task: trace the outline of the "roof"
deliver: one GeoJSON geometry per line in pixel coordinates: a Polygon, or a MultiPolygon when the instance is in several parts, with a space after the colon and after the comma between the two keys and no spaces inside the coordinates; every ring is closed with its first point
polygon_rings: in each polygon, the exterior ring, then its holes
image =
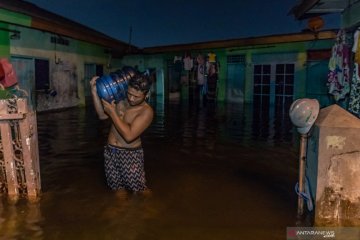
{"type": "Polygon", "coordinates": [[[143,53],[147,54],[160,53],[181,51],[196,50],[208,49],[225,48],[236,48],[236,50],[246,49],[254,47],[261,47],[261,45],[271,44],[286,43],[317,40],[335,39],[337,30],[328,30],[326,31],[322,31],[315,34],[309,31],[299,33],[289,34],[275,35],[256,37],[252,37],[246,38],[225,40],[206,42],[200,42],[196,43],[184,44],[161,46],[144,48],[143,53]]]}
{"type": "Polygon", "coordinates": [[[63,36],[100,45],[105,47],[112,52],[114,56],[120,56],[130,51],[132,52],[138,50],[138,48],[132,45],[110,37],[100,32],[81,24],[56,14],[41,8],[34,4],[20,0],[0,0],[0,8],[30,16],[32,18],[31,27],[32,28],[57,34],[63,36]]]}
{"type": "MultiPolygon", "coordinates": [[[[100,45],[111,51],[113,57],[119,57],[126,54],[137,53],[143,53],[147,54],[167,52],[178,51],[195,50],[221,48],[244,47],[259,45],[292,42],[309,41],[319,39],[332,39],[336,37],[336,32],[331,30],[319,32],[316,36],[311,32],[306,32],[291,34],[287,34],[245,38],[192,43],[151,47],[142,49],[137,48],[137,47],[110,37],[100,32],[61,16],[43,9],[34,4],[20,0],[0,0],[0,8],[30,16],[32,18],[31,27],[32,28],[57,34],[63,36],[100,45]]],[[[293,9],[294,12],[304,8],[305,2],[321,2],[326,0],[302,0],[302,3],[293,9]]],[[[340,3],[341,1],[332,0],[340,3]]]]}
{"type": "Polygon", "coordinates": [[[290,10],[289,15],[293,14],[296,19],[300,20],[331,13],[340,13],[344,11],[351,3],[351,2],[355,2],[357,0],[299,0],[299,3],[290,10]]]}

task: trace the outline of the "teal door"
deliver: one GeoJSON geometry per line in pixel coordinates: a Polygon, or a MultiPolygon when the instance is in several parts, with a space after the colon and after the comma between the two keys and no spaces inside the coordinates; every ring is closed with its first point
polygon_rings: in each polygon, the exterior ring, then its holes
{"type": "Polygon", "coordinates": [[[227,63],[227,77],[226,94],[226,98],[228,102],[243,102],[244,100],[244,93],[245,75],[245,71],[244,56],[242,55],[237,55],[233,56],[228,56],[227,63]]]}
{"type": "Polygon", "coordinates": [[[163,69],[160,69],[156,70],[156,82],[155,80],[156,88],[156,95],[160,97],[161,96],[160,100],[161,99],[164,100],[164,82],[164,73],[163,69]]]}
{"type": "Polygon", "coordinates": [[[15,57],[11,57],[11,62],[16,73],[18,79],[18,83],[19,87],[27,92],[28,96],[29,105],[35,109],[36,107],[36,103],[35,82],[35,67],[34,60],[33,58],[15,57]]]}

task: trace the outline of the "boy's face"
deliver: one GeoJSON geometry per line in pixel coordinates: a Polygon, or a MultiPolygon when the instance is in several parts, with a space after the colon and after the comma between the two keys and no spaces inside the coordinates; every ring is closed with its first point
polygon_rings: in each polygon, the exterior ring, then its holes
{"type": "Polygon", "coordinates": [[[140,104],[144,102],[145,100],[146,94],[139,90],[137,90],[131,87],[129,87],[127,93],[127,97],[128,101],[131,106],[135,106],[140,104]]]}

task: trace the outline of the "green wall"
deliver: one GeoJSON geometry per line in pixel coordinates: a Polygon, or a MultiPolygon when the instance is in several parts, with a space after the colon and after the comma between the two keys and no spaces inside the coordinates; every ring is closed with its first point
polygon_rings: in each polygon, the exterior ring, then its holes
{"type": "Polygon", "coordinates": [[[30,17],[26,15],[10,11],[0,8],[0,22],[4,22],[11,23],[22,26],[30,27],[31,25],[31,17],[30,17]]]}
{"type": "MultiPolygon", "coordinates": [[[[106,47],[66,37],[62,37],[69,41],[69,45],[54,44],[51,40],[52,37],[60,37],[56,34],[31,28],[31,17],[2,9],[0,9],[0,57],[4,57],[12,60],[21,61],[22,58],[28,60],[28,65],[34,68],[30,62],[36,59],[49,60],[49,75],[50,87],[56,88],[58,94],[54,97],[41,99],[46,96],[40,92],[35,93],[38,100],[37,110],[47,110],[68,107],[85,104],[85,90],[90,77],[96,73],[89,73],[89,69],[85,69],[85,65],[104,66],[104,74],[111,70],[106,68],[110,59],[108,54],[104,52],[106,47]],[[20,37],[16,39],[11,39],[10,37],[14,30],[20,32],[20,37]],[[72,97],[65,97],[69,95],[70,93],[72,97]]],[[[23,80],[28,84],[21,84],[24,86],[35,86],[35,81],[34,70],[25,68],[24,72],[18,72],[28,77],[23,80]]],[[[24,90],[30,91],[29,88],[24,90]]]]}
{"type": "MultiPolygon", "coordinates": [[[[0,30],[0,57],[3,58],[9,58],[10,54],[10,48],[9,43],[10,45],[9,37],[9,33],[8,31],[0,30]]],[[[0,29],[4,28],[7,29],[8,27],[8,25],[0,22],[0,29]]]]}
{"type": "MultiPolygon", "coordinates": [[[[294,99],[298,98],[305,97],[309,88],[307,85],[307,70],[306,66],[307,60],[307,51],[320,49],[321,50],[330,50],[334,43],[334,39],[324,40],[315,39],[314,41],[288,43],[268,44],[253,46],[243,46],[228,48],[223,48],[187,51],[194,57],[199,53],[205,55],[210,52],[214,52],[215,53],[220,64],[218,101],[222,101],[226,100],[227,61],[227,57],[230,55],[245,55],[246,62],[245,73],[246,77],[245,82],[245,102],[252,102],[253,85],[252,84],[253,59],[256,58],[258,63],[271,61],[275,63],[278,61],[281,62],[294,62],[295,68],[294,99]]],[[[167,61],[172,61],[175,56],[183,56],[185,51],[178,51],[161,54],[125,56],[121,63],[125,65],[137,65],[142,69],[150,68],[163,69],[165,78],[165,94],[169,95],[167,84],[168,84],[167,61]]],[[[326,76],[324,76],[323,84],[326,84],[326,76]]]]}
{"type": "Polygon", "coordinates": [[[358,1],[351,4],[351,6],[349,8],[345,9],[343,13],[342,14],[342,22],[341,24],[343,28],[346,28],[354,26],[360,26],[360,1],[358,1]]]}

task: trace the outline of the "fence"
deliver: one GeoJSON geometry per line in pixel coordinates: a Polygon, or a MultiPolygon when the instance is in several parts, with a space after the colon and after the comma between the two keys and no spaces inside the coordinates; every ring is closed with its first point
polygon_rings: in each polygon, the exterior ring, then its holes
{"type": "Polygon", "coordinates": [[[30,200],[34,200],[38,199],[41,189],[40,169],[39,162],[38,141],[36,112],[28,109],[27,99],[21,98],[0,99],[0,130],[1,134],[0,145],[0,194],[7,193],[10,199],[17,199],[22,196],[27,196],[30,200]]]}

